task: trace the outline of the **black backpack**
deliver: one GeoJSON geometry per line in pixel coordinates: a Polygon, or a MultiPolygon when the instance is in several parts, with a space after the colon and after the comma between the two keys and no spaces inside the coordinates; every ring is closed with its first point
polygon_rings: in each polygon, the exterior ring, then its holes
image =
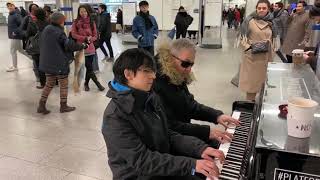
{"type": "Polygon", "coordinates": [[[28,39],[26,45],[26,49],[25,49],[28,54],[31,55],[36,55],[40,54],[40,47],[39,45],[41,32],[40,32],[38,27],[34,22],[34,25],[37,29],[37,33],[33,36],[28,39]]]}

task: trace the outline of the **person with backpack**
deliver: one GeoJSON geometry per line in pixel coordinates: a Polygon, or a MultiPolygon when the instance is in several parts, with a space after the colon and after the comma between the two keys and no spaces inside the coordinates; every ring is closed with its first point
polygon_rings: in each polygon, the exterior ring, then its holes
{"type": "Polygon", "coordinates": [[[105,56],[105,60],[107,60],[108,54],[105,49],[104,47],[104,43],[106,43],[108,49],[110,54],[109,61],[113,61],[114,58],[113,51],[111,44],[112,29],[111,26],[111,19],[110,12],[109,14],[106,10],[106,5],[102,4],[100,5],[99,6],[100,20],[98,28],[99,29],[100,39],[100,48],[105,56]]]}
{"type": "Polygon", "coordinates": [[[41,89],[43,89],[46,83],[46,78],[45,73],[39,70],[40,52],[40,46],[39,42],[41,34],[44,29],[49,23],[46,18],[46,12],[41,8],[40,8],[35,11],[36,20],[35,22],[31,21],[30,21],[27,29],[26,36],[29,40],[29,42],[26,47],[26,51],[31,55],[35,65],[36,65],[35,70],[39,75],[40,85],[36,86],[36,88],[41,89]]]}
{"type": "MultiPolygon", "coordinates": [[[[34,22],[36,21],[36,17],[35,14],[36,10],[40,7],[36,4],[30,4],[29,6],[29,10],[30,14],[24,17],[22,22],[20,26],[20,29],[22,37],[23,48],[25,51],[26,47],[26,46],[29,40],[27,37],[27,31],[29,24],[29,22],[33,21],[34,22]]],[[[36,61],[33,61],[33,70],[36,78],[39,83],[40,79],[37,68],[37,66],[34,62],[36,61]]],[[[33,57],[29,56],[30,59],[33,59],[31,58],[33,57]]]]}
{"type": "Polygon", "coordinates": [[[179,11],[176,16],[174,24],[176,25],[176,39],[179,39],[182,35],[182,38],[186,38],[187,30],[190,24],[192,23],[193,19],[186,11],[183,6],[180,6],[179,9],[179,11]]]}
{"type": "Polygon", "coordinates": [[[96,76],[93,70],[93,62],[96,51],[93,42],[97,40],[98,36],[97,32],[96,23],[92,20],[91,20],[88,7],[84,5],[81,5],[80,7],[79,5],[77,19],[73,22],[71,30],[72,37],[77,40],[77,42],[81,44],[82,43],[88,40],[89,46],[85,51],[85,64],[86,70],[85,81],[84,85],[85,91],[89,91],[90,90],[89,86],[89,82],[91,78],[97,86],[100,91],[103,91],[105,88],[101,85],[96,76]]]}
{"type": "Polygon", "coordinates": [[[20,26],[20,30],[23,37],[22,42],[23,40],[23,49],[25,49],[27,40],[26,35],[27,28],[29,24],[29,22],[33,20],[34,21],[36,20],[35,11],[40,7],[36,4],[30,4],[29,6],[29,10],[30,14],[24,17],[20,26]]]}

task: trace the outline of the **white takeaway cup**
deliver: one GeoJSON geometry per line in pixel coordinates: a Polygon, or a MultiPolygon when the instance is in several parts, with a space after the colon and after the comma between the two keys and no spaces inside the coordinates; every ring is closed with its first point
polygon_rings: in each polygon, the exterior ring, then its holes
{"type": "Polygon", "coordinates": [[[314,118],[314,114],[318,105],[319,104],[315,101],[311,100],[300,97],[295,97],[288,100],[288,110],[287,119],[288,135],[294,137],[301,138],[305,138],[310,137],[314,118]]]}

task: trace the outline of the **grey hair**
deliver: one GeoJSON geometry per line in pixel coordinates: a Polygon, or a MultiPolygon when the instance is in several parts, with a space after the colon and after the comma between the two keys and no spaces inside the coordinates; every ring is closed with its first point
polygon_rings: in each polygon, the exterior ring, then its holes
{"type": "Polygon", "coordinates": [[[181,50],[185,50],[186,49],[192,51],[192,54],[195,55],[196,51],[196,47],[194,43],[190,40],[186,38],[183,38],[175,40],[171,43],[170,49],[170,53],[177,56],[181,51],[181,50]]]}

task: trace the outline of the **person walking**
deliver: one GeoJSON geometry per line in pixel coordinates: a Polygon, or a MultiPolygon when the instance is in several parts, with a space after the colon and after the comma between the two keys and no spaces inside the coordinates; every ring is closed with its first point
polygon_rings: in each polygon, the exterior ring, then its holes
{"type": "Polygon", "coordinates": [[[68,39],[64,31],[64,26],[65,16],[60,13],[53,13],[50,17],[51,24],[46,27],[43,31],[40,40],[40,63],[39,67],[42,72],[46,73],[47,80],[41,96],[37,110],[37,112],[46,115],[51,112],[46,108],[46,103],[49,96],[55,84],[57,79],[59,80],[60,92],[60,113],[69,112],[73,111],[77,108],[68,106],[67,102],[68,92],[68,80],[70,57],[70,53],[84,49],[88,48],[88,45],[86,43],[78,44],[73,41],[68,39]]]}
{"type": "Polygon", "coordinates": [[[88,10],[87,6],[83,5],[82,5],[78,8],[78,13],[77,18],[72,25],[72,28],[71,33],[73,38],[76,39],[79,44],[86,42],[90,45],[89,46],[85,51],[85,63],[86,71],[84,87],[85,91],[90,91],[89,84],[90,79],[92,79],[100,91],[102,91],[105,89],[98,80],[93,70],[93,62],[96,51],[93,42],[97,40],[97,30],[95,22],[90,18],[89,14],[90,10],[88,10]]]}
{"type": "Polygon", "coordinates": [[[99,44],[101,50],[105,56],[105,59],[106,61],[108,57],[109,62],[114,60],[114,56],[112,47],[111,43],[112,31],[111,23],[111,19],[110,12],[109,14],[106,10],[106,5],[102,4],[98,8],[100,16],[98,30],[99,30],[100,38],[99,44]],[[108,56],[108,52],[107,54],[105,47],[104,49],[104,44],[105,42],[109,51],[109,59],[108,56]]]}
{"type": "Polygon", "coordinates": [[[23,37],[20,30],[20,26],[22,22],[22,18],[20,14],[18,13],[14,4],[12,3],[7,3],[6,5],[9,11],[8,22],[8,37],[10,40],[10,51],[12,59],[12,66],[7,69],[6,71],[9,72],[17,71],[18,70],[18,66],[17,51],[18,51],[26,56],[28,56],[26,52],[23,50],[22,45],[22,39],[23,37]]]}
{"type": "Polygon", "coordinates": [[[176,16],[174,24],[176,25],[176,39],[177,39],[181,38],[179,37],[186,38],[187,30],[190,24],[192,23],[193,19],[186,11],[182,5],[181,7],[180,5],[179,10],[176,16]]]}
{"type": "Polygon", "coordinates": [[[116,18],[117,16],[116,26],[116,33],[119,34],[117,33],[123,29],[123,14],[121,9],[118,9],[117,14],[116,18]]]}

